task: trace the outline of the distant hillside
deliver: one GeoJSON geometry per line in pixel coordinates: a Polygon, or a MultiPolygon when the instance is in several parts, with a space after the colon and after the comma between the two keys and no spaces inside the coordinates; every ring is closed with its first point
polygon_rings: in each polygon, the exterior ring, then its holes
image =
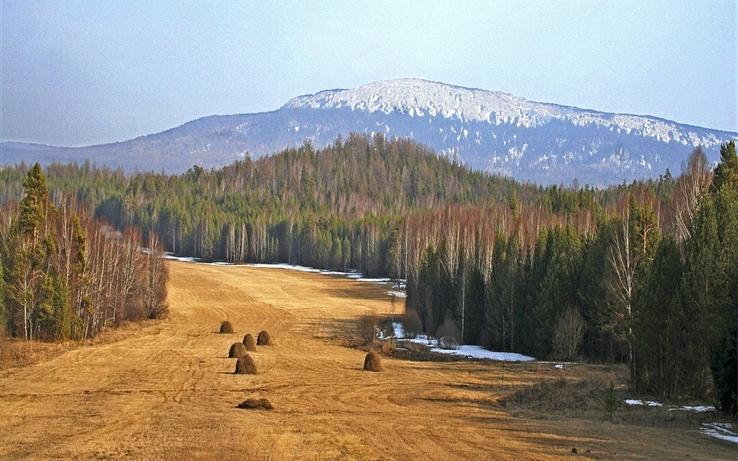
{"type": "Polygon", "coordinates": [[[607,113],[531,101],[501,92],[465,88],[417,79],[376,82],[348,90],[328,90],[292,99],[275,112],[205,117],[166,131],[117,143],[75,148],[68,148],[12,142],[0,144],[0,162],[7,164],[38,161],[43,163],[92,160],[97,164],[124,169],[181,172],[196,164],[206,167],[222,166],[247,155],[258,157],[271,154],[284,148],[298,146],[309,140],[316,147],[325,146],[350,133],[383,133],[388,137],[409,137],[474,168],[545,184],[578,182],[601,185],[657,176],[668,168],[677,174],[688,154],[697,146],[702,146],[710,161],[717,161],[720,142],[738,138],[738,134],[686,125],[654,117],[607,113]]]}

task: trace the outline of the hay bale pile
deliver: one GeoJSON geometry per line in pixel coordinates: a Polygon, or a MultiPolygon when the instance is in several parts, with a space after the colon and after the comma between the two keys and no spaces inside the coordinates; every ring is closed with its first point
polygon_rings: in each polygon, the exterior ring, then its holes
{"type": "Polygon", "coordinates": [[[242,344],[248,352],[249,351],[256,351],[256,342],[253,337],[250,333],[248,333],[244,336],[242,344]]]}
{"type": "Polygon", "coordinates": [[[221,323],[220,329],[220,333],[223,334],[229,334],[234,332],[233,325],[232,326],[231,322],[226,320],[221,323]]]}
{"type": "Polygon", "coordinates": [[[272,404],[265,398],[250,398],[236,406],[237,408],[244,409],[257,409],[272,410],[273,408],[272,404]]]}
{"type": "Polygon", "coordinates": [[[228,357],[231,358],[238,358],[244,355],[247,351],[246,347],[241,343],[233,343],[230,348],[229,350],[228,357]]]}
{"type": "Polygon", "coordinates": [[[248,353],[244,353],[237,361],[234,373],[237,374],[256,374],[257,372],[255,363],[252,357],[248,353]]]}
{"type": "Polygon", "coordinates": [[[267,346],[272,345],[272,342],[269,333],[266,331],[262,330],[258,335],[257,340],[257,345],[263,346],[267,346]]]}
{"type": "Polygon", "coordinates": [[[371,351],[367,353],[365,358],[364,365],[363,369],[367,371],[371,371],[375,372],[384,371],[381,362],[381,357],[375,351],[371,351]]]}

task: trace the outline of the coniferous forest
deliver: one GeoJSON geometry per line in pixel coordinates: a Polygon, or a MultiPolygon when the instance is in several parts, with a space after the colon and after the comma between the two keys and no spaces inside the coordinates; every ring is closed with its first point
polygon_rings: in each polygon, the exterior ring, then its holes
{"type": "Polygon", "coordinates": [[[370,275],[406,279],[408,315],[420,317],[424,333],[451,332],[462,342],[549,359],[629,364],[632,390],[674,400],[715,398],[726,413],[735,414],[738,386],[738,160],[733,142],[722,146],[720,162],[714,170],[700,150],[694,151],[678,178],[666,171],[659,179],[604,189],[554,186],[542,187],[476,172],[438,156],[412,141],[353,135],[319,151],[307,144],[260,160],[245,160],[210,172],[195,166],[182,175],[144,173],[129,175],[88,165],[51,165],[46,172],[23,165],[0,170],[0,199],[4,204],[0,238],[5,329],[14,336],[50,339],[92,336],[103,327],[127,319],[160,316],[164,306],[165,265],[154,254],[158,248],[183,256],[234,262],[281,262],[342,270],[355,269],[370,275]]]}

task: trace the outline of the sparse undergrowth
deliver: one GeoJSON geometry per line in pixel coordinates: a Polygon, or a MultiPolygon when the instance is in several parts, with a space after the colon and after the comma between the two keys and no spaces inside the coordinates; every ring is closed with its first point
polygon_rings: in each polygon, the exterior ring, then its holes
{"type": "Polygon", "coordinates": [[[588,369],[588,365],[577,366],[575,374],[564,377],[543,379],[533,384],[522,387],[498,399],[498,403],[515,415],[541,419],[558,418],[576,418],[596,420],[606,420],[616,423],[650,426],[698,428],[701,423],[715,420],[716,415],[712,413],[697,413],[686,411],[675,411],[674,407],[666,406],[629,406],[623,402],[631,395],[625,385],[627,374],[621,367],[608,367],[604,370],[588,369]]]}

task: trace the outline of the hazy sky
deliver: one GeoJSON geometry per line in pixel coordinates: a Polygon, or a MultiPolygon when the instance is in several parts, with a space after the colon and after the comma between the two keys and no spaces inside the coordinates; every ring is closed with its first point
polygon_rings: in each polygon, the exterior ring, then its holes
{"type": "Polygon", "coordinates": [[[608,111],[654,115],[696,125],[738,131],[737,110],[736,1],[495,1],[297,2],[73,1],[1,0],[0,138],[69,145],[117,141],[169,128],[204,115],[274,110],[292,96],[332,88],[348,88],[376,80],[416,77],[473,87],[505,91],[530,99],[608,111]]]}

